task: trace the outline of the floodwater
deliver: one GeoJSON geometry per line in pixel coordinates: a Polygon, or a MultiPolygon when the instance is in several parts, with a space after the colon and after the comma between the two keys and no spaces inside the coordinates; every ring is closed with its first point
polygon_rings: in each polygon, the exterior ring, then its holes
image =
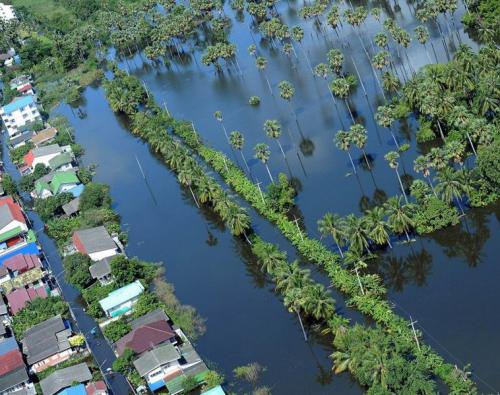
{"type": "MultiPolygon", "coordinates": [[[[342,214],[355,213],[398,193],[397,178],[382,157],[395,146],[388,131],[376,126],[372,113],[384,102],[355,30],[345,24],[338,33],[319,34],[311,22],[300,21],[297,14],[300,7],[296,2],[281,2],[277,9],[289,25],[301,24],[306,32],[302,46],[295,46],[298,57],[287,58],[280,50],[260,41],[258,33],[249,34],[250,18],[234,19],[229,40],[238,46],[238,63],[220,75],[200,63],[201,51],[194,49],[195,60],[183,65],[174,63],[170,69],[145,63],[139,56],[121,62],[121,66],[140,78],[159,103],[164,103],[175,117],[191,120],[207,143],[232,155],[220,125],[212,116],[215,111],[222,111],[226,130],[240,130],[246,138],[245,155],[251,159],[254,144],[265,142],[273,149],[269,167],[276,177],[279,171],[289,174],[301,188],[297,201],[302,223],[309,234],[319,237],[315,223],[327,210],[342,214]],[[372,173],[358,164],[357,175],[353,175],[346,153],[339,151],[332,142],[335,132],[350,125],[350,116],[342,100],[334,105],[324,80],[312,77],[307,60],[313,65],[326,61],[326,51],[332,48],[341,48],[346,58],[346,70],[354,74],[357,68],[363,82],[349,98],[349,104],[356,117],[368,130],[367,152],[373,160],[372,173]],[[262,126],[266,119],[278,119],[284,127],[281,142],[286,154],[285,162],[276,143],[265,136],[262,126]],[[255,39],[260,54],[268,59],[265,75],[257,70],[247,48],[255,39]],[[278,82],[288,79],[296,88],[290,107],[279,97],[278,82]],[[252,94],[261,97],[260,107],[250,107],[247,100],[252,94]],[[272,84],[273,96],[269,92],[265,77],[272,84]]],[[[348,375],[332,376],[328,356],[332,351],[328,339],[314,336],[305,344],[294,316],[288,313],[254,264],[244,245],[232,238],[210,213],[197,210],[188,193],[181,189],[172,173],[152,155],[144,144],[126,131],[126,125],[110,112],[100,88],[88,88],[81,108],[88,116],[79,120],[66,106],[57,110],[68,116],[75,127],[77,139],[86,149],[85,163],[98,163],[97,180],[110,184],[115,207],[129,233],[128,255],[165,263],[167,279],[174,284],[181,302],[193,305],[207,321],[207,333],[197,342],[198,351],[228,377],[235,366],[256,361],[268,367],[262,381],[278,394],[304,393],[311,394],[335,393],[352,394],[363,392],[348,375]],[[141,176],[138,161],[144,170],[146,180],[141,176]]],[[[415,326],[424,333],[424,340],[449,361],[461,367],[470,362],[481,393],[500,391],[500,377],[496,351],[500,349],[499,295],[496,286],[500,272],[495,258],[498,254],[498,206],[468,212],[460,225],[425,237],[418,237],[415,243],[399,245],[381,255],[376,268],[386,281],[390,298],[399,314],[418,321],[415,326]]],[[[463,11],[460,7],[452,21],[439,20],[446,37],[441,38],[435,24],[428,25],[432,37],[426,48],[413,40],[407,52],[411,65],[396,58],[395,66],[400,76],[431,61],[445,62],[459,44],[457,33],[448,31],[448,26],[458,25],[463,11]]],[[[417,176],[412,171],[412,159],[429,148],[415,143],[416,121],[411,119],[394,125],[399,143],[410,142],[410,150],[402,154],[401,171],[406,182],[417,176]]],[[[382,1],[378,5],[410,33],[417,25],[412,8],[402,1],[398,7],[382,1]]],[[[278,243],[294,257],[294,252],[273,227],[250,210],[255,230],[265,239],[278,243]]],[[[370,16],[360,29],[360,36],[368,52],[373,55],[370,40],[383,27],[370,16]]],[[[264,166],[255,160],[250,160],[252,175],[265,184],[269,182],[264,166]]],[[[342,312],[356,320],[363,320],[357,314],[344,309],[341,295],[334,295],[342,312]]],[[[478,48],[461,29],[460,40],[478,48]]],[[[362,159],[360,150],[352,148],[353,157],[362,159]]],[[[234,12],[226,7],[225,13],[233,18],[234,12]]],[[[321,273],[315,273],[319,281],[325,281],[321,273]]]]}

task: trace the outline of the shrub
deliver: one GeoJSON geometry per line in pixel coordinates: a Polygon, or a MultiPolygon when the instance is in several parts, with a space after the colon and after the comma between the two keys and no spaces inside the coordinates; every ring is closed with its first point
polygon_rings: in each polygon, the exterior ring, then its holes
{"type": "Polygon", "coordinates": [[[131,326],[122,319],[120,319],[110,323],[106,325],[103,332],[105,337],[109,339],[113,343],[117,341],[131,331],[131,326]]]}
{"type": "Polygon", "coordinates": [[[258,96],[251,96],[249,99],[249,104],[252,106],[257,106],[259,105],[261,100],[260,99],[258,96]]]}
{"type": "Polygon", "coordinates": [[[68,312],[68,306],[64,300],[59,297],[48,297],[47,299],[39,298],[27,303],[25,307],[18,312],[12,319],[12,328],[17,339],[17,340],[21,340],[24,336],[25,331],[29,328],[42,322],[56,315],[66,316],[68,312]]]}
{"type": "Polygon", "coordinates": [[[92,279],[89,271],[89,267],[92,263],[92,260],[87,256],[80,253],[76,253],[71,255],[66,256],[63,261],[63,265],[65,272],[64,274],[67,281],[74,286],[79,289],[83,289],[87,287],[92,283],[92,279]]]}

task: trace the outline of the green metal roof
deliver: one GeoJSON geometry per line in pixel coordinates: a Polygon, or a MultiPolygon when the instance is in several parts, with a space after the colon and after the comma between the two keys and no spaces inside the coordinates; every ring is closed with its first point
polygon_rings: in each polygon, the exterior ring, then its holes
{"type": "Polygon", "coordinates": [[[49,160],[49,167],[54,170],[66,164],[67,164],[71,163],[73,159],[70,153],[62,153],[53,158],[49,160]]]}
{"type": "Polygon", "coordinates": [[[48,183],[44,181],[37,181],[35,184],[35,190],[38,196],[39,195],[40,195],[43,190],[45,189],[49,191],[50,191],[50,188],[48,183]]]}
{"type": "Polygon", "coordinates": [[[9,239],[22,233],[23,231],[21,227],[19,226],[9,231],[3,232],[5,233],[0,233],[0,242],[3,242],[9,239]]]}
{"type": "MultiPolygon", "coordinates": [[[[170,380],[166,381],[166,384],[169,394],[175,394],[180,393],[184,391],[183,385],[183,381],[189,376],[184,373],[170,380]]],[[[205,377],[208,372],[208,370],[207,370],[193,376],[200,386],[204,381],[205,377]]]]}
{"type": "Polygon", "coordinates": [[[105,298],[99,301],[99,303],[104,311],[108,311],[140,295],[144,290],[144,288],[138,279],[136,281],[132,283],[113,291],[105,298]]]}
{"type": "Polygon", "coordinates": [[[58,193],[61,186],[65,184],[70,184],[74,183],[78,184],[80,182],[78,178],[74,172],[70,171],[66,171],[62,172],[57,172],[52,179],[51,184],[52,194],[57,194],[58,193]]]}

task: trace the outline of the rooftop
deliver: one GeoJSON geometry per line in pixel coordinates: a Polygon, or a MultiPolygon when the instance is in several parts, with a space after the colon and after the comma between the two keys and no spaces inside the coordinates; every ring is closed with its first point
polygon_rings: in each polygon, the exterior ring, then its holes
{"type": "MultiPolygon", "coordinates": [[[[18,385],[28,381],[29,379],[24,362],[22,366],[0,377],[0,393],[4,393],[4,391],[18,385]]],[[[11,395],[17,394],[17,391],[11,395]]]]}
{"type": "Polygon", "coordinates": [[[19,347],[15,337],[8,337],[10,338],[6,338],[0,339],[0,356],[5,355],[5,354],[14,350],[19,350],[19,347]]]}
{"type": "Polygon", "coordinates": [[[33,131],[29,130],[15,137],[9,139],[9,144],[13,146],[14,146],[23,142],[27,141],[31,139],[34,133],[33,131]]]}
{"type": "Polygon", "coordinates": [[[103,251],[111,249],[116,249],[117,247],[115,243],[103,225],[98,227],[75,231],[74,234],[79,240],[82,244],[85,250],[85,253],[90,254],[96,252],[103,251]]]}
{"type": "Polygon", "coordinates": [[[18,254],[7,259],[3,262],[3,266],[13,272],[19,271],[23,271],[42,266],[40,259],[37,254],[18,254]]]}
{"type": "Polygon", "coordinates": [[[181,358],[180,354],[176,348],[170,343],[163,344],[165,345],[157,347],[152,350],[145,353],[139,358],[133,362],[134,366],[142,378],[149,372],[169,362],[175,361],[181,358]]]}
{"type": "Polygon", "coordinates": [[[107,297],[99,301],[101,306],[104,311],[108,311],[140,295],[144,290],[144,288],[139,280],[136,281],[127,285],[116,290],[111,292],[107,297]]]}
{"type": "Polygon", "coordinates": [[[40,383],[41,388],[44,395],[52,395],[57,393],[66,387],[70,387],[75,382],[84,383],[89,381],[92,379],[92,375],[86,363],[81,363],[66,368],[57,370],[53,373],[45,378],[40,383]]]}
{"type": "Polygon", "coordinates": [[[130,322],[131,328],[135,329],[143,325],[162,320],[169,321],[171,320],[169,318],[161,307],[156,309],[130,322]]]}
{"type": "Polygon", "coordinates": [[[170,325],[164,319],[156,322],[150,323],[136,328],[118,340],[115,344],[118,355],[120,355],[124,352],[125,348],[130,348],[137,354],[141,354],[146,351],[151,349],[155,346],[175,338],[176,334],[170,325]]]}
{"type": "Polygon", "coordinates": [[[12,371],[25,366],[22,355],[18,348],[8,352],[0,356],[0,377],[12,371]]]}
{"type": "Polygon", "coordinates": [[[90,274],[93,279],[98,279],[106,276],[110,274],[111,274],[111,269],[109,261],[109,258],[105,258],[93,264],[89,267],[90,274]]]}
{"type": "Polygon", "coordinates": [[[57,172],[53,177],[51,183],[51,189],[53,194],[57,194],[59,191],[61,186],[67,184],[76,184],[80,183],[80,181],[74,172],[62,171],[64,172],[57,172]]]}
{"type": "Polygon", "coordinates": [[[53,170],[55,170],[64,165],[69,164],[73,161],[73,158],[71,154],[67,152],[64,152],[49,160],[49,167],[53,170]]]}
{"type": "Polygon", "coordinates": [[[68,339],[71,335],[71,330],[67,329],[60,315],[58,315],[49,319],[26,330],[24,338],[22,341],[23,345],[23,351],[27,356],[27,362],[31,365],[57,353],[71,348],[68,339]]]}
{"type": "Polygon", "coordinates": [[[37,267],[22,273],[2,284],[1,286],[4,290],[7,295],[14,289],[24,288],[26,286],[34,283],[43,278],[45,274],[40,267],[37,267]]]}
{"type": "Polygon", "coordinates": [[[50,127],[39,132],[31,138],[31,142],[36,146],[37,146],[42,143],[48,141],[56,136],[58,132],[56,128],[52,127],[50,127]]]}
{"type": "Polygon", "coordinates": [[[18,204],[13,201],[12,197],[8,196],[6,197],[0,198],[0,229],[9,224],[14,220],[16,220],[25,224],[26,222],[21,208],[18,204]]]}
{"type": "Polygon", "coordinates": [[[65,214],[69,216],[78,212],[79,210],[79,208],[80,198],[78,197],[63,205],[62,208],[65,214]]]}
{"type": "Polygon", "coordinates": [[[2,108],[5,115],[9,115],[13,112],[17,111],[26,106],[32,104],[34,104],[34,97],[31,95],[26,95],[28,96],[23,96],[15,99],[8,104],[2,108]]]}
{"type": "Polygon", "coordinates": [[[10,309],[14,315],[20,310],[25,307],[26,303],[27,303],[39,297],[44,298],[48,297],[47,291],[43,285],[39,287],[19,288],[14,290],[7,295],[7,298],[10,309]]]}
{"type": "Polygon", "coordinates": [[[57,144],[52,144],[50,145],[38,147],[33,148],[32,151],[34,158],[42,157],[47,155],[51,155],[60,153],[64,149],[57,144]]]}

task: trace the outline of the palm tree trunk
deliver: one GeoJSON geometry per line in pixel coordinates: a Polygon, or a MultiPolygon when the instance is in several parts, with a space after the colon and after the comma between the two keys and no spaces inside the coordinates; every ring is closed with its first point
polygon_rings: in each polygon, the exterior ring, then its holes
{"type": "Polygon", "coordinates": [[[473,152],[474,152],[474,155],[477,156],[477,152],[476,151],[473,143],[471,139],[470,135],[466,130],[466,133],[468,140],[473,152]]]}
{"type": "Polygon", "coordinates": [[[230,145],[230,140],[228,135],[227,132],[227,131],[223,122],[221,122],[221,125],[223,129],[223,131],[228,142],[230,145]]]}
{"type": "Polygon", "coordinates": [[[407,230],[405,228],[405,234],[408,242],[410,242],[410,237],[407,230]]]}
{"type": "Polygon", "coordinates": [[[395,169],[395,173],[396,171],[397,176],[400,186],[402,192],[405,200],[406,204],[409,204],[407,196],[403,186],[401,178],[397,169],[396,167],[395,169]]]}
{"type": "Polygon", "coordinates": [[[240,150],[240,153],[246,168],[249,173],[250,173],[250,169],[247,162],[243,152],[244,151],[240,150]]]}
{"type": "Polygon", "coordinates": [[[352,112],[347,99],[346,97],[344,100],[347,107],[353,123],[355,123],[355,120],[352,112]]]}
{"type": "Polygon", "coordinates": [[[433,184],[432,179],[430,176],[425,177],[427,178],[432,191],[436,198],[438,197],[433,184]]]}
{"type": "Polygon", "coordinates": [[[265,166],[270,179],[273,184],[274,184],[274,180],[272,176],[269,168],[266,162],[265,165],[265,166]]]}
{"type": "Polygon", "coordinates": [[[362,151],[364,158],[369,170],[371,170],[371,166],[370,165],[364,149],[362,149],[362,151]]]}
{"type": "Polygon", "coordinates": [[[389,247],[392,249],[393,247],[390,241],[390,236],[388,235],[386,240],[389,247]]]}
{"type": "Polygon", "coordinates": [[[298,309],[295,309],[296,313],[298,317],[299,322],[302,330],[305,341],[307,342],[308,340],[306,332],[304,328],[302,320],[299,312],[298,309]]]}
{"type": "Polygon", "coordinates": [[[437,124],[439,129],[440,135],[443,141],[443,142],[447,142],[446,141],[443,130],[442,129],[439,119],[436,118],[437,124]]]}
{"type": "Polygon", "coordinates": [[[348,149],[347,151],[348,155],[352,166],[353,168],[354,173],[357,174],[357,173],[352,157],[348,149]]]}
{"type": "Polygon", "coordinates": [[[188,186],[192,196],[195,202],[197,207],[200,208],[200,206],[196,197],[192,189],[191,185],[188,186]]]}
{"type": "Polygon", "coordinates": [[[276,139],[276,141],[279,147],[284,158],[286,159],[286,156],[279,140],[280,139],[276,139]]]}
{"type": "Polygon", "coordinates": [[[339,242],[334,238],[333,238],[336,244],[341,257],[342,258],[344,258],[344,255],[340,246],[339,242]]]}
{"type": "Polygon", "coordinates": [[[357,267],[355,267],[354,270],[356,274],[358,283],[360,287],[360,289],[363,295],[365,295],[365,293],[362,283],[360,279],[359,272],[357,267]]]}

